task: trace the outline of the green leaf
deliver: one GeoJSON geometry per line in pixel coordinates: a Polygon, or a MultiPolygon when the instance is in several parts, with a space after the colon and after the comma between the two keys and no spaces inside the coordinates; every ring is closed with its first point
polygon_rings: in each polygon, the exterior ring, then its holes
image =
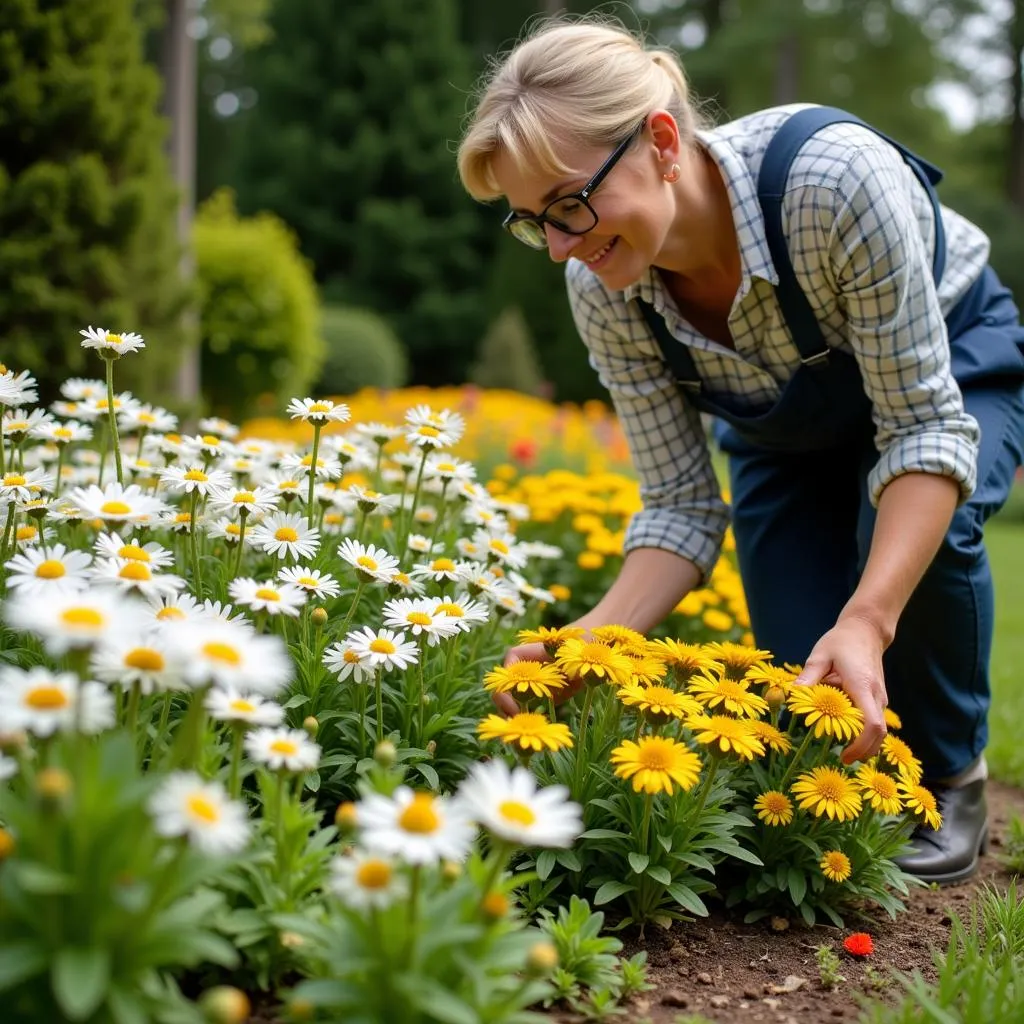
{"type": "Polygon", "coordinates": [[[794,866],[790,866],[788,872],[788,887],[790,895],[795,905],[801,904],[806,894],[807,885],[804,873],[798,868],[794,866]]]}
{"type": "Polygon", "coordinates": [[[582,870],[582,864],[578,854],[575,850],[569,849],[556,851],[556,859],[559,865],[568,870],[577,872],[582,870]]]}
{"type": "Polygon", "coordinates": [[[626,833],[614,830],[603,828],[594,828],[586,831],[581,834],[580,839],[628,839],[629,837],[626,833]]]}
{"type": "Polygon", "coordinates": [[[113,986],[110,990],[108,997],[108,1005],[114,1024],[149,1024],[149,1017],[144,1004],[136,995],[113,986]]]}
{"type": "Polygon", "coordinates": [[[64,894],[72,892],[77,888],[76,880],[71,876],[38,863],[30,862],[21,862],[11,866],[16,869],[17,884],[27,892],[39,895],[64,894]]]}
{"type": "Polygon", "coordinates": [[[41,947],[30,941],[4,944],[0,949],[0,992],[16,986],[42,972],[47,966],[49,959],[47,954],[41,947]]]}
{"type": "Polygon", "coordinates": [[[54,997],[67,1018],[74,1021],[86,1019],[95,1012],[105,998],[110,982],[110,962],[108,949],[89,947],[71,947],[60,950],[54,958],[51,971],[54,997]]]}
{"type": "Polygon", "coordinates": [[[436,790],[440,788],[440,780],[437,772],[431,765],[424,763],[418,763],[412,766],[414,770],[420,773],[432,789],[436,790]]]}
{"type": "Polygon", "coordinates": [[[800,912],[803,919],[808,926],[814,926],[816,918],[814,910],[809,903],[804,902],[799,905],[800,912]]]}
{"type": "Polygon", "coordinates": [[[628,855],[628,860],[634,873],[642,875],[647,868],[650,861],[649,855],[644,853],[630,852],[628,855]]]}
{"type": "Polygon", "coordinates": [[[426,1015],[442,1024],[480,1024],[480,1016],[469,1004],[439,983],[422,975],[405,974],[396,978],[396,987],[426,1015]]]}
{"type": "Polygon", "coordinates": [[[673,878],[671,873],[666,867],[658,865],[651,865],[646,870],[646,874],[667,887],[672,884],[673,878]]]}
{"type": "Polygon", "coordinates": [[[667,887],[667,892],[677,903],[697,916],[708,917],[708,911],[703,902],[691,888],[681,883],[673,883],[667,887]]]}
{"type": "Polygon", "coordinates": [[[303,780],[304,789],[312,793],[317,793],[321,785],[321,777],[319,771],[314,770],[305,773],[303,780]]]}
{"type": "Polygon", "coordinates": [[[593,898],[594,905],[602,905],[628,892],[634,891],[636,886],[624,882],[613,880],[609,880],[599,887],[593,898]]]}
{"type": "Polygon", "coordinates": [[[542,881],[548,878],[556,864],[556,860],[555,853],[550,850],[544,850],[537,856],[536,863],[536,871],[538,878],[542,881]]]}
{"type": "Polygon", "coordinates": [[[310,698],[302,694],[297,693],[292,696],[284,705],[285,710],[293,709],[301,706],[309,702],[310,698]]]}

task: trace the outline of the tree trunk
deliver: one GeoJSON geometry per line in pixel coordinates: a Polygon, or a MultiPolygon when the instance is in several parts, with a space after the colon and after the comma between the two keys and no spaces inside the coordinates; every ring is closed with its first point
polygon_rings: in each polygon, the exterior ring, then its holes
{"type": "Polygon", "coordinates": [[[794,27],[786,31],[780,40],[778,45],[774,89],[774,104],[779,105],[798,102],[800,73],[799,63],[800,53],[800,38],[794,27]]]}
{"type": "MultiPolygon", "coordinates": [[[[190,0],[166,0],[167,17],[162,38],[161,68],[164,82],[163,111],[170,123],[169,160],[173,177],[179,189],[179,201],[177,221],[178,233],[183,250],[181,273],[186,280],[190,279],[194,270],[191,252],[191,233],[194,211],[196,159],[197,48],[195,38],[187,31],[193,12],[190,0]]],[[[185,342],[175,388],[177,398],[194,410],[200,394],[200,352],[195,340],[196,320],[195,311],[190,309],[184,314],[182,326],[185,342]]]]}
{"type": "MultiPolygon", "coordinates": [[[[724,19],[723,8],[726,0],[704,0],[702,7],[702,13],[707,35],[705,45],[713,44],[716,36],[723,26],[724,19]]],[[[723,115],[727,116],[728,106],[728,75],[724,73],[717,73],[707,79],[708,98],[713,100],[723,115]]]]}
{"type": "Polygon", "coordinates": [[[1024,0],[1014,0],[1009,31],[1012,71],[1011,87],[1012,107],[1010,130],[1010,149],[1008,165],[1007,196],[1016,209],[1024,213],[1024,63],[1024,0]]]}

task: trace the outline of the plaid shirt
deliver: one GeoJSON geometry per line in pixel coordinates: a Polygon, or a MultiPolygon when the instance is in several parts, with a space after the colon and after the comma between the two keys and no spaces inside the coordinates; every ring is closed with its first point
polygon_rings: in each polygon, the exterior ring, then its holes
{"type": "MultiPolygon", "coordinates": [[[[938,291],[933,280],[934,215],[928,196],[898,152],[871,130],[852,124],[836,124],[821,130],[802,148],[790,168],[782,218],[796,275],[830,346],[855,355],[872,407],[880,457],[867,482],[873,504],[894,477],[917,470],[955,478],[965,499],[974,490],[979,427],[964,409],[961,392],[952,376],[944,317],[979,276],[988,260],[989,240],[976,226],[943,206],[947,261],[938,291]]],[[[652,269],[625,291],[609,291],[582,262],[571,258],[565,270],[571,309],[591,363],[611,395],[640,478],[643,505],[626,530],[625,549],[653,546],[689,558],[707,575],[716,560],[729,517],[711,462],[706,433],[698,410],[683,396],[632,298],[638,295],[654,306],[677,339],[688,346],[706,391],[758,413],[778,400],[783,385],[800,366],[800,356],[785,325],[772,286],[778,282],[767,244],[755,182],[768,142],[795,105],[756,113],[698,135],[723,175],[737,226],[742,281],[728,317],[735,352],[704,337],[682,319],[659,274],[652,269]]]]}

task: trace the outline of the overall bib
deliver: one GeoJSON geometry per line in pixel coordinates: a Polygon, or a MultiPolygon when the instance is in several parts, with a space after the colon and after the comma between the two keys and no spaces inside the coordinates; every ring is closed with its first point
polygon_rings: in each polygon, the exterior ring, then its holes
{"type": "MultiPolygon", "coordinates": [[[[644,300],[636,300],[669,368],[694,406],[716,418],[715,435],[729,459],[733,522],[739,564],[757,645],[771,650],[777,662],[802,663],[820,637],[830,629],[853,592],[868,556],[876,514],[868,499],[867,475],[878,460],[870,405],[854,355],[829,348],[795,276],[782,227],[782,200],[790,164],[803,144],[818,130],[837,122],[865,123],[836,108],[809,108],[792,115],[774,137],[765,154],[757,183],[768,243],[779,281],[775,294],[802,361],[774,405],[752,416],[705,392],[688,349],[671,335],[662,317],[644,300]]],[[[993,583],[982,536],[983,522],[1006,501],[1024,445],[1024,334],[1014,300],[989,267],[946,317],[953,373],[963,393],[966,411],[979,421],[981,432],[976,491],[957,511],[940,549],[901,616],[894,640],[883,660],[890,706],[903,718],[903,737],[922,761],[926,779],[937,779],[960,772],[985,748],[990,697],[989,667],[994,615],[993,583]]],[[[945,264],[945,240],[935,186],[941,178],[939,170],[883,135],[897,148],[929,194],[935,212],[936,240],[933,273],[938,284],[945,264]]]]}

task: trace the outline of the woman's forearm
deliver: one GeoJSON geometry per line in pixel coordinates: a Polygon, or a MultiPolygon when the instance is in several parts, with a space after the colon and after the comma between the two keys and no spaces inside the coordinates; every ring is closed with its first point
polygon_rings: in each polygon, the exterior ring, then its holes
{"type": "Polygon", "coordinates": [[[948,529],[957,505],[960,492],[959,484],[953,479],[925,473],[910,473],[894,478],[882,491],[867,563],[857,588],[841,614],[839,619],[854,617],[866,620],[875,625],[885,647],[892,642],[899,618],[917,585],[932,561],[948,529]]]}
{"type": "Polygon", "coordinates": [[[681,599],[701,582],[701,572],[692,561],[668,551],[654,548],[635,548],[626,555],[618,576],[605,595],[594,608],[576,620],[575,624],[587,628],[610,624],[624,625],[645,634],[669,615],[681,599]]]}

